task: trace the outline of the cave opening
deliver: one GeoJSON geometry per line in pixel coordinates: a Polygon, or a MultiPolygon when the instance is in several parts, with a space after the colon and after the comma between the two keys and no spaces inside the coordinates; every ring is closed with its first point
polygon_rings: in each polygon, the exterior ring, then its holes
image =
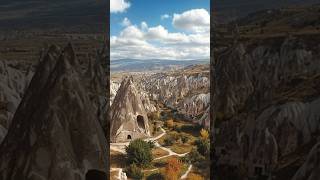
{"type": "Polygon", "coordinates": [[[137,122],[139,127],[143,129],[145,129],[144,118],[143,116],[139,115],[137,117],[137,122]]]}
{"type": "Polygon", "coordinates": [[[132,139],[131,135],[128,135],[127,138],[129,140],[131,140],[132,139]]]}
{"type": "Polygon", "coordinates": [[[107,178],[107,174],[105,172],[94,169],[91,169],[93,170],[89,170],[86,174],[86,178],[84,179],[89,180],[106,180],[107,178]]]}

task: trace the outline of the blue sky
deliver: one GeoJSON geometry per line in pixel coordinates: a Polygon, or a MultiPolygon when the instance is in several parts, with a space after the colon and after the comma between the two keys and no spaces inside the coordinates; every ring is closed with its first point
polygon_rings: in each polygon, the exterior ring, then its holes
{"type": "Polygon", "coordinates": [[[123,13],[111,13],[111,20],[110,27],[111,35],[118,35],[122,27],[120,24],[122,20],[126,17],[130,19],[133,24],[139,24],[143,21],[147,22],[151,26],[155,26],[160,24],[167,28],[171,32],[175,32],[179,31],[172,26],[170,19],[161,20],[161,15],[166,14],[172,15],[174,13],[180,13],[192,9],[205,8],[209,13],[210,7],[210,0],[130,0],[130,7],[123,13]]]}
{"type": "Polygon", "coordinates": [[[210,0],[110,0],[111,17],[110,21],[111,41],[111,60],[128,58],[149,59],[179,59],[183,60],[200,59],[204,59],[209,58],[210,20],[210,0]],[[160,17],[167,14],[167,18],[160,17]]]}

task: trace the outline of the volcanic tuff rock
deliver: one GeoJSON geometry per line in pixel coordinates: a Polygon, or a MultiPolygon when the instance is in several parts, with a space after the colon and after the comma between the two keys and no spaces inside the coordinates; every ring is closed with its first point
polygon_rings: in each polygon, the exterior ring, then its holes
{"type": "Polygon", "coordinates": [[[110,83],[110,103],[112,104],[113,101],[115,97],[120,86],[120,83],[112,81],[110,83]]]}
{"type": "Polygon", "coordinates": [[[133,82],[133,77],[131,76],[125,78],[122,82],[120,87],[118,90],[110,111],[111,123],[110,129],[111,139],[112,142],[118,142],[125,141],[137,138],[145,137],[150,135],[148,120],[147,114],[143,104],[139,93],[133,82]]]}
{"type": "Polygon", "coordinates": [[[25,71],[21,68],[17,68],[18,63],[11,62],[9,65],[7,61],[1,60],[0,63],[0,143],[1,143],[11,123],[11,120],[17,108],[30,81],[33,75],[32,67],[30,67],[25,71]]]}
{"type": "Polygon", "coordinates": [[[143,90],[147,93],[151,100],[158,101],[167,105],[168,106],[178,110],[181,113],[187,116],[188,118],[196,120],[200,122],[198,117],[204,115],[210,104],[209,85],[209,81],[208,74],[205,73],[205,69],[198,73],[192,73],[188,74],[183,71],[190,72],[191,70],[186,68],[181,70],[176,70],[174,74],[169,72],[163,73],[158,73],[150,75],[147,75],[140,80],[143,90]]]}
{"type": "Polygon", "coordinates": [[[82,72],[71,45],[70,45],[61,52],[54,45],[50,48],[47,54],[40,63],[20,104],[13,118],[7,135],[0,147],[0,179],[6,180],[13,179],[30,179],[35,180],[40,179],[59,180],[63,179],[68,180],[83,180],[88,170],[96,169],[106,173],[108,155],[106,147],[107,141],[104,135],[96,108],[96,102],[90,98],[90,93],[94,92],[87,87],[88,84],[94,83],[94,79],[90,79],[82,72]]]}
{"type": "Polygon", "coordinates": [[[320,179],[320,155],[320,145],[318,142],[312,149],[308,156],[307,160],[306,161],[297,172],[294,176],[292,180],[316,180],[320,179]]]}
{"type": "MultiPolygon", "coordinates": [[[[218,54],[214,73],[215,73],[216,86],[214,87],[216,112],[216,144],[215,149],[219,158],[218,164],[234,165],[245,169],[250,177],[260,172],[264,175],[277,174],[290,169],[295,159],[303,161],[304,156],[298,156],[297,152],[305,149],[319,136],[320,124],[320,91],[319,87],[320,79],[319,48],[310,45],[303,37],[299,38],[288,37],[280,42],[272,41],[255,44],[254,47],[237,42],[231,47],[218,54]]],[[[295,172],[288,172],[293,176],[295,172]]],[[[292,177],[288,176],[284,178],[290,179],[292,177]]]]}

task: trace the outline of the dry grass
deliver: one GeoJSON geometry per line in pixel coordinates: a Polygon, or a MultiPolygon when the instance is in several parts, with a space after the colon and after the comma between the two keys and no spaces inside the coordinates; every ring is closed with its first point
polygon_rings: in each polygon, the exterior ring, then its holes
{"type": "Polygon", "coordinates": [[[180,154],[187,153],[191,151],[193,147],[194,146],[188,143],[189,144],[182,144],[178,143],[180,144],[174,144],[170,147],[173,152],[180,154]]]}
{"type": "Polygon", "coordinates": [[[161,157],[169,154],[168,153],[168,152],[165,151],[160,148],[154,148],[152,151],[153,157],[156,158],[161,157]]]}

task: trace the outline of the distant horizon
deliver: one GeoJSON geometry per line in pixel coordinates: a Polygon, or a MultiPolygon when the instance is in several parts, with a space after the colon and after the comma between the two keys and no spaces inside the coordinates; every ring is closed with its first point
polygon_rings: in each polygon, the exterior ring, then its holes
{"type": "Polygon", "coordinates": [[[110,11],[111,15],[110,20],[110,57],[111,61],[122,59],[134,59],[149,60],[147,59],[180,60],[209,59],[210,55],[210,0],[186,0],[182,4],[180,0],[141,0],[137,1],[129,0],[110,0],[110,11]]]}
{"type": "Polygon", "coordinates": [[[319,4],[320,2],[317,0],[285,0],[287,1],[271,0],[267,1],[263,0],[257,0],[253,1],[247,0],[226,0],[222,1],[216,1],[213,10],[215,12],[215,16],[219,21],[228,22],[238,18],[246,17],[252,13],[257,12],[264,10],[271,9],[277,9],[285,7],[296,6],[296,5],[301,6],[307,5],[308,6],[314,4],[319,4]]]}
{"type": "Polygon", "coordinates": [[[114,59],[111,61],[117,61],[126,60],[130,60],[145,61],[155,60],[164,61],[210,61],[210,57],[206,58],[194,59],[144,59],[130,58],[114,59]]]}

